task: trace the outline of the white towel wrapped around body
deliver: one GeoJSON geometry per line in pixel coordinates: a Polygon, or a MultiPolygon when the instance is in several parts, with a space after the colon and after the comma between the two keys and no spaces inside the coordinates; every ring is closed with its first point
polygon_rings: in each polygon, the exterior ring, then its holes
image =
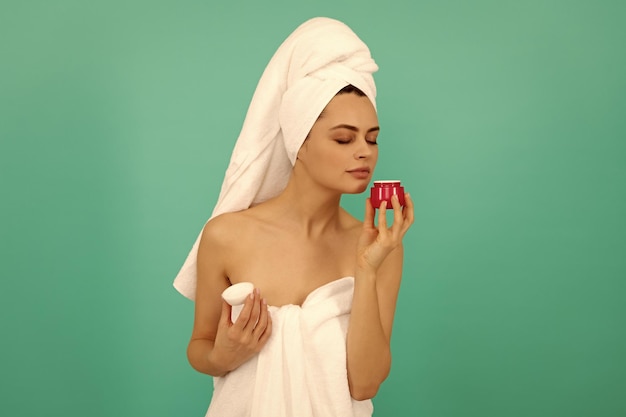
{"type": "MultiPolygon", "coordinates": [[[[357,401],[351,398],[347,381],[346,358],[346,337],[354,285],[354,277],[344,277],[316,289],[307,297],[302,306],[290,305],[279,307],[270,306],[273,326],[272,335],[260,353],[226,376],[214,378],[214,391],[213,398],[206,417],[368,417],[372,415],[373,407],[371,400],[357,401]]],[[[241,311],[240,307],[234,310],[235,316],[241,311]]]]}
{"type": "MultiPolygon", "coordinates": [[[[368,48],[347,25],[331,18],[314,18],[300,25],[282,44],[271,59],[257,86],[223,181],[222,188],[211,218],[223,213],[243,210],[280,194],[287,184],[297,153],[317,118],[334,95],[345,86],[352,85],[363,91],[375,106],[376,89],[372,75],[378,68],[371,56],[368,48]]],[[[195,300],[197,255],[201,234],[199,235],[174,282],[175,288],[186,297],[195,300]]]]}

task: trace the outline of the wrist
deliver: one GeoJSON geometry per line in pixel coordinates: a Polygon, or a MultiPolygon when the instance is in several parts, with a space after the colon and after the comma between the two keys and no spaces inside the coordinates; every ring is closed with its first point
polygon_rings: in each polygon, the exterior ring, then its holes
{"type": "Polygon", "coordinates": [[[376,269],[369,265],[358,265],[355,272],[355,278],[359,280],[366,280],[374,282],[376,279],[376,269]]]}
{"type": "Polygon", "coordinates": [[[223,376],[232,370],[229,365],[229,361],[221,355],[218,349],[214,347],[208,352],[207,359],[210,367],[212,368],[214,372],[212,372],[213,376],[223,376]]]}
{"type": "Polygon", "coordinates": [[[365,275],[375,275],[378,268],[372,264],[366,255],[360,255],[362,256],[357,256],[355,264],[356,270],[355,272],[365,275]]]}

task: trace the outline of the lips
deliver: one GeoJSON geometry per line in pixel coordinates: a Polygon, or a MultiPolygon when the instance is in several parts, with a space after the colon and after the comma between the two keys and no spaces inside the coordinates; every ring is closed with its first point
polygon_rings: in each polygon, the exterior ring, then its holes
{"type": "Polygon", "coordinates": [[[370,175],[370,168],[368,167],[361,167],[363,168],[358,168],[346,171],[354,177],[358,179],[368,179],[370,175]]]}
{"type": "Polygon", "coordinates": [[[358,168],[350,170],[349,170],[346,172],[353,173],[364,173],[369,174],[370,172],[370,168],[368,167],[361,167],[363,168],[358,168]]]}

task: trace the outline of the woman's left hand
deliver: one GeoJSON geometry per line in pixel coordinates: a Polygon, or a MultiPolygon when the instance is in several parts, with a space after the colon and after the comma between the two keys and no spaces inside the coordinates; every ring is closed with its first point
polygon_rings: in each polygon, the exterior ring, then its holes
{"type": "Polygon", "coordinates": [[[375,224],[375,210],[369,198],[367,198],[362,232],[358,242],[357,253],[357,268],[377,270],[389,254],[400,245],[404,236],[414,221],[414,206],[411,198],[409,194],[405,194],[405,207],[401,206],[396,195],[392,196],[391,203],[393,210],[393,224],[389,228],[386,220],[387,202],[383,201],[379,209],[378,220],[378,225],[375,224]]]}

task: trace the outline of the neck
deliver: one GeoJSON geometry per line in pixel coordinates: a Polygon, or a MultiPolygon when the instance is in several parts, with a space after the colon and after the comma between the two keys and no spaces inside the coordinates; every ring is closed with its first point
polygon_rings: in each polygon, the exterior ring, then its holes
{"type": "Polygon", "coordinates": [[[285,189],[274,201],[277,211],[283,221],[291,224],[309,237],[318,236],[329,230],[337,228],[339,224],[340,204],[341,194],[334,190],[330,190],[315,183],[308,176],[300,175],[294,170],[285,189]]]}

